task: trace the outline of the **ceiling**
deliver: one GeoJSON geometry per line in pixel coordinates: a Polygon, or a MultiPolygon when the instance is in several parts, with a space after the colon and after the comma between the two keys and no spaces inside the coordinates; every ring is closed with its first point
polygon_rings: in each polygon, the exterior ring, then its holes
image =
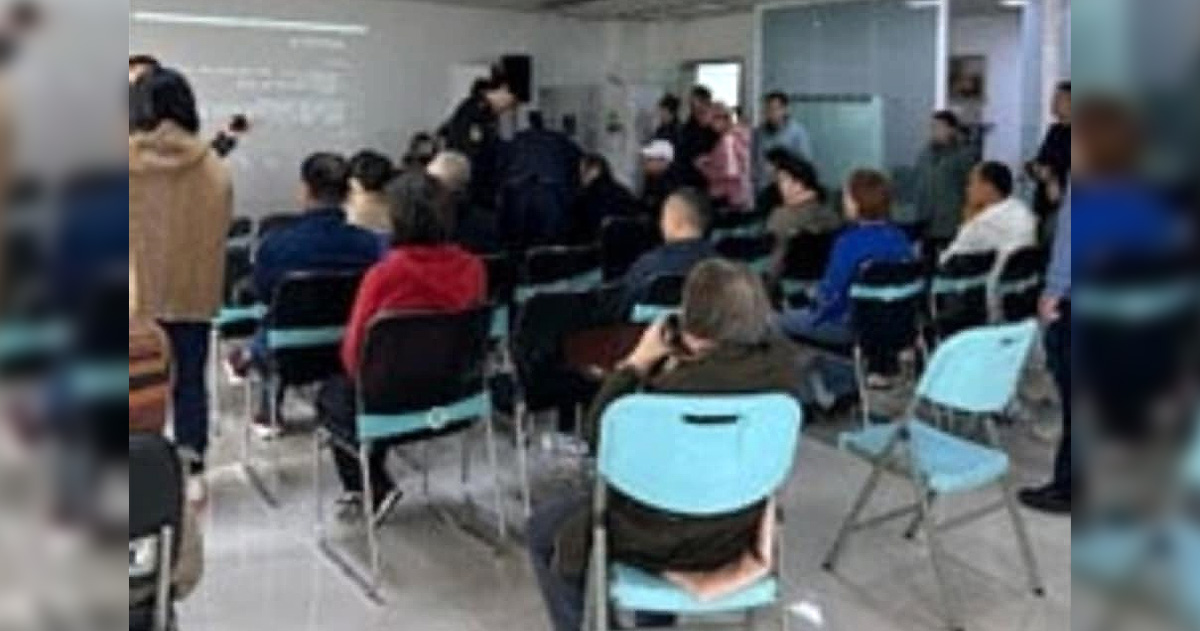
{"type": "MultiPolygon", "coordinates": [[[[550,11],[586,19],[617,19],[643,21],[688,19],[747,11],[764,0],[425,0],[437,3],[454,4],[489,8],[531,11],[550,11]]],[[[956,15],[971,15],[990,14],[1013,10],[1000,7],[999,0],[952,0],[956,15]]],[[[817,3],[854,0],[799,0],[817,3]]],[[[878,0],[899,2],[904,0],[878,0]]]]}

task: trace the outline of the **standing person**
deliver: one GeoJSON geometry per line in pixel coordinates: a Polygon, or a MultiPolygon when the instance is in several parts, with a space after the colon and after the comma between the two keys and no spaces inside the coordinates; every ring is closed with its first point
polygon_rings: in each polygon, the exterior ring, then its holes
{"type": "Polygon", "coordinates": [[[1028,173],[1037,181],[1037,186],[1033,210],[1046,228],[1053,225],[1053,218],[1063,201],[1071,169],[1071,146],[1072,92],[1071,82],[1065,81],[1058,85],[1052,101],[1052,110],[1055,121],[1048,130],[1036,158],[1027,165],[1028,173]]]}
{"type": "Polygon", "coordinates": [[[472,92],[457,108],[450,119],[442,128],[440,134],[444,139],[446,148],[466,155],[471,162],[471,197],[474,203],[481,208],[494,209],[500,182],[501,168],[502,141],[499,132],[499,117],[516,107],[517,101],[509,80],[503,73],[496,69],[490,78],[478,82],[472,92]]]}
{"type": "Polygon", "coordinates": [[[754,140],[754,178],[755,190],[761,190],[770,185],[772,180],[767,155],[772,149],[782,149],[809,162],[813,161],[813,151],[809,134],[806,128],[790,114],[790,100],[787,94],[780,92],[773,92],[764,98],[764,122],[756,132],[754,140]]]}
{"type": "Polygon", "coordinates": [[[930,142],[918,158],[915,173],[916,188],[915,201],[918,222],[925,223],[926,255],[930,257],[950,242],[956,234],[960,225],[969,175],[974,163],[971,149],[963,142],[960,121],[953,112],[941,111],[933,114],[930,142]]]}
{"type": "Polygon", "coordinates": [[[390,242],[392,231],[392,222],[389,202],[383,191],[395,175],[395,168],[390,159],[378,152],[370,150],[364,150],[352,157],[349,163],[350,180],[350,193],[345,205],[349,223],[374,233],[386,242],[390,242]]]}
{"type": "Polygon", "coordinates": [[[407,150],[402,159],[402,170],[406,172],[414,170],[420,171],[425,169],[437,154],[437,143],[433,136],[426,132],[418,132],[412,136],[407,150]]]}
{"type": "Polygon", "coordinates": [[[569,229],[569,210],[576,188],[580,155],[578,148],[563,134],[546,128],[544,117],[540,111],[531,111],[528,116],[529,127],[515,136],[507,153],[502,197],[504,201],[502,217],[511,241],[522,244],[554,244],[564,238],[569,229]]]}
{"type": "Polygon", "coordinates": [[[689,118],[680,130],[678,142],[674,143],[675,155],[682,184],[704,190],[708,184],[704,177],[697,168],[695,163],[697,159],[711,152],[720,140],[720,134],[713,129],[711,125],[713,98],[711,91],[703,86],[695,86],[691,92],[689,102],[689,118]]]}
{"type": "Polygon", "coordinates": [[[128,81],[130,86],[136,83],[140,78],[153,70],[161,67],[159,60],[153,56],[146,54],[133,54],[128,57],[128,81]]]}
{"type": "Polygon", "coordinates": [[[185,76],[173,70],[155,67],[139,77],[129,91],[129,285],[131,314],[159,321],[168,336],[175,365],[172,399],[175,433],[190,474],[189,496],[201,502],[206,494],[203,477],[209,432],[208,399],[205,380],[211,322],[222,302],[226,239],[233,212],[233,189],[230,175],[207,143],[198,138],[200,123],[193,92],[185,76]]]}
{"type": "Polygon", "coordinates": [[[682,131],[682,125],[679,117],[681,104],[679,98],[672,94],[667,93],[658,103],[657,125],[652,139],[665,140],[675,146],[679,144],[682,131]]]}
{"type": "Polygon", "coordinates": [[[657,139],[641,150],[643,173],[643,185],[641,197],[642,210],[646,216],[654,218],[658,217],[668,197],[684,185],[677,166],[675,150],[672,144],[665,140],[657,139]]]}
{"type": "Polygon", "coordinates": [[[707,181],[707,189],[715,204],[734,212],[751,211],[754,201],[751,179],[750,133],[746,127],[736,124],[731,110],[724,103],[713,105],[710,122],[712,129],[720,136],[712,151],[696,160],[696,165],[707,181]]]}

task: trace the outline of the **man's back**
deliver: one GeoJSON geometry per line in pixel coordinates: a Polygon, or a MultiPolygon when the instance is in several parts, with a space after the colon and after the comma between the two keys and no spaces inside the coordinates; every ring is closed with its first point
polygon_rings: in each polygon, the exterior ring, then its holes
{"type": "Polygon", "coordinates": [[[383,245],[378,236],[347,223],[344,211],[337,207],[307,212],[293,224],[270,235],[259,248],[256,259],[254,281],[259,300],[269,303],[279,284],[287,274],[306,271],[350,271],[363,270],[377,262],[382,253],[383,245]]]}

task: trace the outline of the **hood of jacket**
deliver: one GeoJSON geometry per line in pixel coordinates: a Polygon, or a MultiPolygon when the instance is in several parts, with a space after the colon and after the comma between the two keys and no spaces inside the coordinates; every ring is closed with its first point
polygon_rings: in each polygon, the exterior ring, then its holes
{"type": "Polygon", "coordinates": [[[209,144],[170,121],[163,123],[153,131],[136,133],[129,136],[129,170],[134,173],[182,171],[194,168],[204,160],[210,150],[209,144]]]}

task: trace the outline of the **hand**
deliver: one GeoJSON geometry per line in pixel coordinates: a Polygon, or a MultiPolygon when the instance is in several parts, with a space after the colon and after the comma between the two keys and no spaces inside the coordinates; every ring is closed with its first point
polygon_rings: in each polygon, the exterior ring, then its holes
{"type": "Polygon", "coordinates": [[[1054,180],[1054,174],[1052,170],[1049,166],[1039,163],[1032,163],[1032,168],[1035,178],[1045,183],[1047,183],[1054,180]]]}
{"type": "Polygon", "coordinates": [[[647,376],[651,370],[671,354],[671,350],[664,339],[665,319],[661,319],[647,328],[633,352],[623,361],[621,365],[634,369],[639,375],[647,376]]]}
{"type": "Polygon", "coordinates": [[[1056,180],[1051,179],[1047,181],[1046,188],[1046,194],[1049,201],[1055,204],[1059,204],[1063,199],[1062,188],[1056,180]]]}
{"type": "Polygon", "coordinates": [[[1059,320],[1061,316],[1060,311],[1060,298],[1056,297],[1043,297],[1039,302],[1038,308],[1039,318],[1045,324],[1051,324],[1059,320]]]}

